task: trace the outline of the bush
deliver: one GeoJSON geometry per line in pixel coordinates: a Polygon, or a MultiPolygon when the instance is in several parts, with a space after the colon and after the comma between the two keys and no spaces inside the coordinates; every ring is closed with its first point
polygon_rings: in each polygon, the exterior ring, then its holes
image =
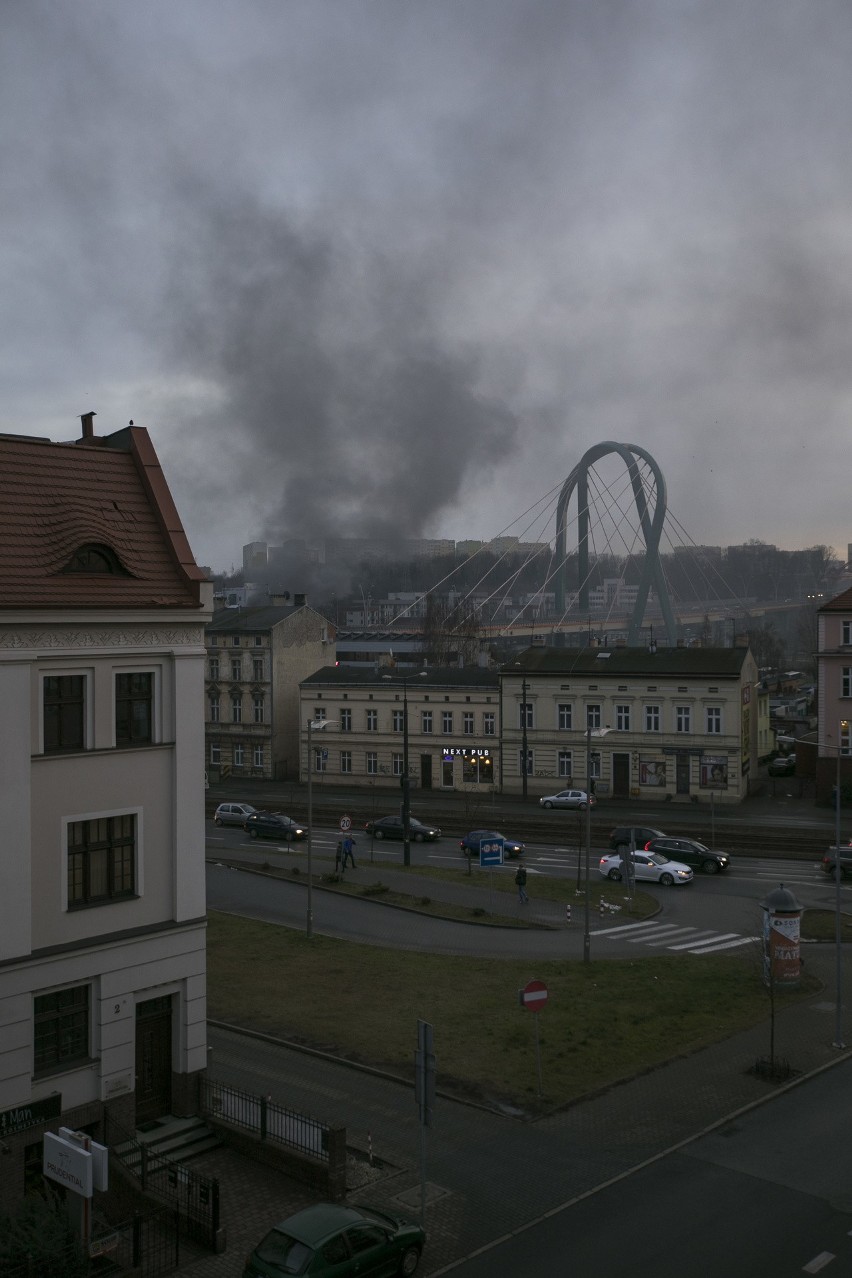
{"type": "Polygon", "coordinates": [[[87,1272],[87,1262],[80,1242],[57,1196],[48,1190],[49,1197],[35,1196],[25,1199],[15,1216],[0,1217],[0,1274],[15,1278],[53,1278],[60,1274],[65,1278],[80,1278],[87,1272]]]}

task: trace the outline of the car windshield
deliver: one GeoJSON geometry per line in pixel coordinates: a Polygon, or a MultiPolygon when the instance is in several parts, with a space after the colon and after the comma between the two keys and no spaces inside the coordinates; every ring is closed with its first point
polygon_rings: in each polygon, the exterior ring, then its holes
{"type": "Polygon", "coordinates": [[[657,852],[651,852],[649,855],[649,859],[657,865],[663,865],[669,863],[670,859],[661,853],[657,852]]]}
{"type": "Polygon", "coordinates": [[[255,1253],[262,1262],[277,1267],[283,1274],[298,1275],[303,1273],[313,1255],[312,1249],[302,1242],[274,1228],[258,1246],[255,1253]]]}

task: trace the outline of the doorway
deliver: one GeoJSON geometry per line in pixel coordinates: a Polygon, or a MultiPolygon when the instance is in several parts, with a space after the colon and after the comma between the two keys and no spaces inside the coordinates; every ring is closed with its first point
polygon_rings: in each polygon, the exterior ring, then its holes
{"type": "Polygon", "coordinates": [[[422,789],[432,789],[432,758],[431,754],[421,754],[420,759],[420,784],[422,789]]]}
{"type": "Polygon", "coordinates": [[[612,754],[613,797],[628,798],[630,789],[630,753],[621,752],[612,754]]]}
{"type": "Polygon", "coordinates": [[[676,756],[676,793],[681,794],[690,794],[690,755],[684,751],[679,751],[676,756]]]}
{"type": "Polygon", "coordinates": [[[164,996],[136,1004],[136,1124],[138,1128],[169,1113],[171,1109],[172,1041],[172,996],[164,996]]]}

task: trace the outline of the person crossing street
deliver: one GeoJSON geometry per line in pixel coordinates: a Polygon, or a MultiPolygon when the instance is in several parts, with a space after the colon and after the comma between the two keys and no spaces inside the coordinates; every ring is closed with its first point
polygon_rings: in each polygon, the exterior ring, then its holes
{"type": "Polygon", "coordinates": [[[528,903],[529,899],[526,889],[527,875],[526,869],[523,865],[519,865],[514,880],[518,888],[519,901],[523,904],[528,903]]]}

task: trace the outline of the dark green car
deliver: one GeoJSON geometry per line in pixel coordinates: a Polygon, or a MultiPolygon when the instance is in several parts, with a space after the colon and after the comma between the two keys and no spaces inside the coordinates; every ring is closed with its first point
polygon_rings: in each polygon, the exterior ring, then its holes
{"type": "Polygon", "coordinates": [[[297,1213],[274,1227],[248,1257],[242,1278],[279,1278],[283,1275],[326,1275],[330,1278],[348,1278],[356,1274],[361,1278],[394,1278],[397,1274],[409,1278],[417,1271],[426,1236],[421,1226],[404,1217],[363,1205],[358,1208],[320,1203],[297,1213]]]}

